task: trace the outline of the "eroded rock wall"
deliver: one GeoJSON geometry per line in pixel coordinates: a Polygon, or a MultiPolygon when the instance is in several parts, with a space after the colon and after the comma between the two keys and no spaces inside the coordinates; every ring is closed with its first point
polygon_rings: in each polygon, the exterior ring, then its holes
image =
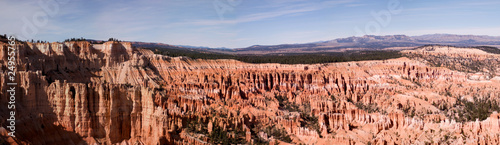
{"type": "MultiPolygon", "coordinates": [[[[230,60],[195,60],[184,57],[172,57],[157,55],[148,50],[135,48],[128,42],[107,42],[103,44],[91,44],[87,42],[67,42],[63,43],[31,43],[15,45],[18,50],[18,76],[19,86],[17,100],[18,117],[16,138],[8,138],[0,128],[2,138],[12,143],[29,144],[116,144],[120,143],[137,144],[213,144],[215,131],[227,134],[227,138],[237,138],[237,142],[256,143],[271,143],[340,144],[372,143],[381,144],[422,144],[427,143],[470,144],[499,144],[499,114],[493,113],[485,120],[457,122],[453,119],[454,112],[446,111],[456,105],[459,99],[485,98],[491,100],[500,100],[500,77],[489,74],[469,73],[431,65],[421,59],[402,58],[387,60],[305,65],[263,64],[251,64],[230,60]],[[277,136],[272,129],[282,130],[289,138],[277,136]]],[[[498,60],[500,56],[475,50],[470,52],[458,51],[453,48],[431,48],[405,52],[427,56],[433,54],[470,59],[498,60]],[[442,49],[451,49],[454,51],[442,51],[442,49]]],[[[5,73],[1,72],[1,105],[6,106],[7,98],[5,92],[5,73]]],[[[5,127],[6,108],[2,107],[0,111],[0,123],[5,127]]],[[[6,54],[6,44],[2,44],[1,56],[6,54]]],[[[4,58],[2,68],[6,67],[4,58]]]]}

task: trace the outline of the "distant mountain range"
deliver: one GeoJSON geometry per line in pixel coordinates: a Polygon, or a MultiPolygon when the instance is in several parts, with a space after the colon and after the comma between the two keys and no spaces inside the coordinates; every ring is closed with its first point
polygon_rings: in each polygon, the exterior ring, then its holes
{"type": "Polygon", "coordinates": [[[420,46],[433,44],[440,45],[467,46],[491,46],[496,47],[500,46],[500,37],[490,36],[466,35],[440,34],[434,34],[430,35],[415,36],[397,35],[391,35],[381,36],[367,35],[360,37],[356,37],[340,38],[328,41],[317,42],[313,43],[297,44],[267,45],[268,46],[256,45],[245,48],[234,49],[232,53],[245,54],[280,53],[306,53],[329,52],[340,52],[352,50],[396,50],[407,49],[420,46]]]}
{"type": "Polygon", "coordinates": [[[356,51],[365,50],[403,50],[425,45],[450,45],[463,47],[466,46],[483,46],[500,47],[500,37],[496,36],[474,35],[435,34],[431,34],[429,35],[414,36],[398,35],[389,35],[383,36],[367,35],[360,37],[354,37],[340,38],[328,41],[320,41],[311,43],[297,44],[264,45],[256,45],[244,48],[237,48],[233,49],[223,48],[215,48],[180,45],[171,45],[159,43],[133,42],[136,47],[161,48],[186,49],[193,51],[210,52],[214,53],[233,54],[288,54],[311,53],[334,52],[356,51]]]}
{"type": "Polygon", "coordinates": [[[174,45],[176,46],[188,48],[192,48],[207,49],[232,49],[230,48],[222,47],[214,48],[203,46],[198,46],[184,45],[174,45]]]}

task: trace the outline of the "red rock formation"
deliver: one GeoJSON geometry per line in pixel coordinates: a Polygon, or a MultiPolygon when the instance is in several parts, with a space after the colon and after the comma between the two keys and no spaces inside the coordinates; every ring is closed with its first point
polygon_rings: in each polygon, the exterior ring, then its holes
{"type": "MultiPolygon", "coordinates": [[[[447,117],[454,114],[443,110],[452,109],[458,99],[467,99],[476,96],[498,101],[500,94],[500,81],[486,80],[485,74],[472,74],[428,65],[424,60],[403,58],[387,60],[305,65],[263,64],[251,64],[230,60],[194,60],[184,57],[172,57],[157,55],[148,50],[135,48],[128,42],[107,42],[103,44],[91,44],[87,42],[66,42],[62,43],[31,43],[15,45],[18,50],[17,62],[19,87],[16,106],[18,114],[16,138],[6,137],[5,121],[8,114],[5,107],[0,108],[1,138],[9,143],[28,144],[77,144],[82,143],[95,144],[209,144],[215,140],[213,134],[220,133],[229,138],[250,143],[267,142],[318,144],[356,144],[360,143],[393,144],[416,144],[433,143],[464,144],[499,144],[500,116],[494,112],[488,119],[480,121],[458,122],[447,117]],[[471,78],[471,74],[485,78],[481,81],[471,78]],[[281,130],[284,136],[275,135],[281,130]]],[[[428,55],[440,55],[482,60],[499,59],[499,55],[490,54],[475,50],[461,52],[451,48],[434,48],[432,52],[424,50],[405,51],[405,53],[428,55]],[[448,53],[440,49],[450,49],[448,53]]],[[[8,101],[6,95],[5,72],[1,72],[0,105],[5,106],[8,101]]],[[[0,55],[6,56],[6,44],[1,44],[0,55]]],[[[2,56],[1,64],[5,69],[7,60],[2,56]]]]}

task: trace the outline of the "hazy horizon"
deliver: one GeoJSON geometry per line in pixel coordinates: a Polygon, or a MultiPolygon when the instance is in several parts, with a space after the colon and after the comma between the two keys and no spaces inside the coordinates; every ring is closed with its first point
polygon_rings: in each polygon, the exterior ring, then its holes
{"type": "Polygon", "coordinates": [[[139,2],[130,0],[108,1],[92,0],[88,1],[74,0],[43,1],[21,1],[7,0],[0,2],[3,23],[0,23],[0,32],[15,35],[26,39],[45,40],[53,42],[71,38],[78,38],[82,37],[91,39],[106,40],[111,37],[127,41],[155,42],[176,45],[184,45],[210,47],[242,48],[254,45],[267,45],[290,44],[316,42],[354,36],[373,35],[400,35],[415,36],[429,34],[443,34],[499,36],[500,27],[496,25],[500,20],[492,18],[500,13],[498,1],[487,0],[470,2],[462,1],[389,0],[385,1],[351,0],[332,1],[318,0],[311,1],[303,0],[279,0],[261,1],[227,0],[190,1],[180,0],[148,0],[139,2]]]}

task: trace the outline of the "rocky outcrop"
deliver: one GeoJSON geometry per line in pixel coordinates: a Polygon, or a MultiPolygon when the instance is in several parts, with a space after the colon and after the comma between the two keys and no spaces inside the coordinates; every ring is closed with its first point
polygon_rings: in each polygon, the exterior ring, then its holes
{"type": "MultiPolygon", "coordinates": [[[[492,74],[471,73],[430,65],[424,58],[433,55],[483,60],[499,59],[499,55],[484,53],[476,50],[458,51],[444,51],[410,50],[405,52],[422,56],[386,60],[304,65],[264,64],[250,64],[232,60],[195,60],[184,57],[172,57],[157,55],[148,50],[137,48],[126,42],[107,42],[103,44],[92,44],[82,41],[59,43],[34,43],[18,44],[17,75],[18,87],[16,104],[18,114],[16,138],[6,137],[6,118],[8,114],[6,107],[0,108],[1,138],[9,143],[31,144],[206,144],[230,142],[237,143],[264,143],[347,144],[367,143],[386,144],[421,144],[428,143],[469,144],[499,144],[500,115],[493,113],[485,120],[470,120],[466,122],[457,122],[453,117],[457,113],[448,110],[458,109],[457,100],[471,100],[475,97],[497,100],[500,95],[500,82],[494,79],[478,81],[470,76],[484,77],[492,74]]],[[[6,72],[1,72],[1,106],[7,106],[5,78],[6,72]]],[[[2,43],[0,55],[6,56],[6,44],[2,43]]],[[[1,64],[4,69],[7,60],[2,56],[1,64]]]]}

